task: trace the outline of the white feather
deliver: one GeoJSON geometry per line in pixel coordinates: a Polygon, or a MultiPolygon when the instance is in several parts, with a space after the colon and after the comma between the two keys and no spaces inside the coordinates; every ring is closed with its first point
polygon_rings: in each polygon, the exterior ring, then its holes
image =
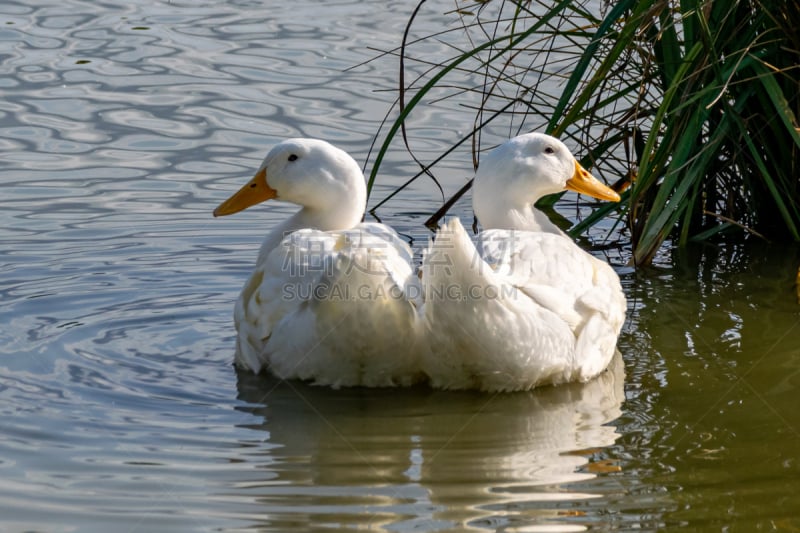
{"type": "Polygon", "coordinates": [[[281,378],[297,378],[334,386],[386,386],[411,384],[420,378],[417,341],[419,324],[415,299],[422,291],[408,261],[410,250],[390,229],[364,224],[349,230],[323,232],[309,229],[299,230],[287,236],[256,270],[242,292],[234,314],[240,338],[236,356],[236,363],[257,372],[265,368],[281,378]]]}

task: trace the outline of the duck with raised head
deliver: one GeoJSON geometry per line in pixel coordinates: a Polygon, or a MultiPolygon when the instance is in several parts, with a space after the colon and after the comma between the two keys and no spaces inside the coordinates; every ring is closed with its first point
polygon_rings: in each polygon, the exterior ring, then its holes
{"type": "Polygon", "coordinates": [[[430,347],[421,364],[434,387],[449,389],[478,389],[496,391],[526,390],[540,385],[589,380],[604,370],[614,355],[627,306],[618,276],[610,266],[581,249],[533,205],[544,195],[571,190],[608,201],[619,201],[619,195],[587,172],[562,142],[545,134],[531,133],[513,138],[488,153],[481,162],[473,182],[473,209],[483,229],[475,245],[456,217],[443,225],[424,254],[422,273],[425,298],[424,311],[425,335],[430,347]]]}
{"type": "Polygon", "coordinates": [[[266,234],[253,272],[245,284],[235,306],[234,317],[237,333],[235,365],[257,373],[265,369],[282,378],[295,378],[332,386],[387,386],[408,385],[420,379],[418,355],[420,286],[412,265],[411,249],[391,228],[381,224],[361,222],[366,206],[366,185],[362,171],[350,155],[324,141],[312,139],[290,139],[278,144],[268,153],[252,179],[214,211],[215,217],[232,214],[269,199],[299,204],[300,210],[266,234]]]}

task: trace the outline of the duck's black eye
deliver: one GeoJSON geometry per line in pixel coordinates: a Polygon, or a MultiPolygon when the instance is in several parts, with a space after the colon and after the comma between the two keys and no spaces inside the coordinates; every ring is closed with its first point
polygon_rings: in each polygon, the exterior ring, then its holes
{"type": "Polygon", "coordinates": [[[547,154],[553,154],[555,153],[555,149],[553,147],[549,146],[547,146],[544,151],[547,154]]]}
{"type": "Polygon", "coordinates": [[[297,160],[298,158],[299,157],[295,154],[290,154],[288,157],[288,161],[292,162],[297,160]]]}

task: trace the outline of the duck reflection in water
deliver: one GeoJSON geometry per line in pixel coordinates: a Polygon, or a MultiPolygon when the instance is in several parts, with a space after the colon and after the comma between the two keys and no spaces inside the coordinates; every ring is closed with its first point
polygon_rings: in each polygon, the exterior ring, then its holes
{"type": "Polygon", "coordinates": [[[466,528],[499,520],[517,525],[560,524],[558,516],[592,498],[590,481],[598,474],[619,468],[603,460],[591,462],[600,449],[612,445],[619,435],[611,423],[620,415],[624,394],[623,360],[617,353],[608,370],[590,382],[539,388],[529,392],[495,394],[437,391],[425,387],[333,390],[241,371],[238,375],[239,399],[247,403],[239,409],[254,416],[242,424],[253,430],[253,439],[239,444],[253,449],[236,455],[252,460],[254,479],[241,480],[236,489],[242,499],[260,504],[255,513],[274,526],[294,524],[300,515],[311,527],[329,524],[333,514],[341,526],[378,528],[410,520],[425,529],[466,528]],[[579,490],[569,484],[580,482],[579,490]]]}

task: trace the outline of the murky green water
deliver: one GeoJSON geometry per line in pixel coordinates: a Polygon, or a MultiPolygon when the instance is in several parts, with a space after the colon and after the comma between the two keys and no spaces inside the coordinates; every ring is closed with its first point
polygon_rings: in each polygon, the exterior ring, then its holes
{"type": "MultiPolygon", "coordinates": [[[[233,350],[232,306],[265,231],[292,209],[281,204],[214,221],[210,210],[248,177],[269,145],[291,135],[330,139],[364,161],[373,135],[391,100],[396,64],[390,56],[344,72],[398,43],[410,5],[372,2],[91,2],[38,0],[0,5],[0,326],[0,531],[192,531],[225,530],[530,531],[621,530],[795,531],[800,529],[800,313],[794,283],[800,249],[774,245],[703,247],[661,257],[660,267],[637,273],[624,265],[624,250],[609,257],[622,276],[631,309],[619,346],[622,357],[597,381],[518,394],[443,393],[426,389],[335,391],[236,373],[230,364],[233,350]]],[[[422,182],[380,211],[385,220],[420,243],[428,237],[420,222],[440,201],[432,184],[422,182]]],[[[421,153],[447,144],[464,125],[456,114],[418,116],[421,153]]],[[[390,155],[380,192],[416,171],[399,148],[390,155]]],[[[469,163],[455,161],[440,174],[448,191],[455,190],[469,174],[469,163]]],[[[430,27],[439,25],[448,6],[431,7],[430,27]]]]}

